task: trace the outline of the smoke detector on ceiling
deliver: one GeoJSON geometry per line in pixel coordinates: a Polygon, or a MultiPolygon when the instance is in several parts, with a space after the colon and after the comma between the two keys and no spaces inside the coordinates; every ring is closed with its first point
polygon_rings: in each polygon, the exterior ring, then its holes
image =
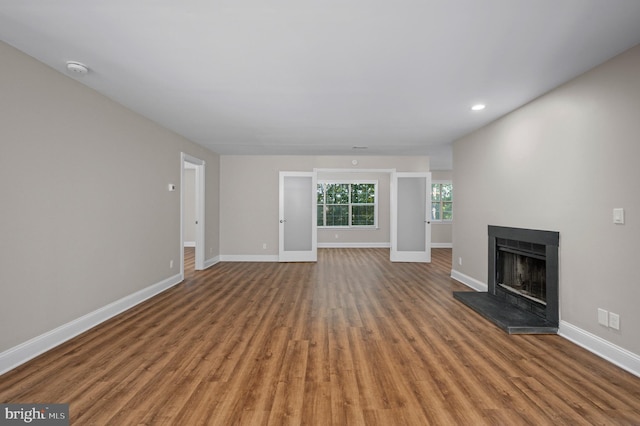
{"type": "Polygon", "coordinates": [[[66,66],[68,71],[74,74],[81,75],[85,75],[87,74],[89,70],[87,66],[79,62],[71,61],[67,61],[66,66]]]}

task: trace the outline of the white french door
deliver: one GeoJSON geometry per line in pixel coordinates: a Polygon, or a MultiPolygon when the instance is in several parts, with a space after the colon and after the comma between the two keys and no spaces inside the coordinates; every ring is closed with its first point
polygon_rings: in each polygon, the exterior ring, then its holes
{"type": "Polygon", "coordinates": [[[391,244],[390,259],[394,262],[431,262],[431,256],[430,192],[431,182],[431,173],[421,172],[393,172],[391,178],[391,244]]]}
{"type": "Polygon", "coordinates": [[[317,262],[317,210],[316,189],[317,174],[313,172],[280,172],[279,181],[279,262],[306,261],[317,262]]]}

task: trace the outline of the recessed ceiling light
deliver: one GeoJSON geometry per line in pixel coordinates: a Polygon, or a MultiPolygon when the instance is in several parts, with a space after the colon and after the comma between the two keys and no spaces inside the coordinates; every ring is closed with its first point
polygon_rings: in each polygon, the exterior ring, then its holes
{"type": "Polygon", "coordinates": [[[486,107],[486,105],[482,104],[476,104],[471,107],[471,110],[476,111],[480,111],[485,109],[486,107]]]}

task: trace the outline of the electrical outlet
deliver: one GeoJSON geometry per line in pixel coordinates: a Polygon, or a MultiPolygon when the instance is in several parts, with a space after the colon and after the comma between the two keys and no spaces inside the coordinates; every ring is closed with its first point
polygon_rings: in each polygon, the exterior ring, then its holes
{"type": "Polygon", "coordinates": [[[613,329],[618,330],[620,329],[620,316],[617,314],[610,312],[609,315],[609,327],[613,329]]]}
{"type": "Polygon", "coordinates": [[[461,267],[462,265],[462,257],[459,257],[458,259],[458,263],[461,267]]]}
{"type": "Polygon", "coordinates": [[[267,249],[267,243],[263,243],[262,247],[264,251],[265,250],[267,249]]]}
{"type": "Polygon", "coordinates": [[[609,326],[609,315],[608,311],[604,310],[605,309],[598,308],[598,323],[601,325],[605,326],[609,326]]]}
{"type": "Polygon", "coordinates": [[[170,260],[169,265],[169,266],[172,270],[173,266],[174,261],[172,260],[170,260]]]}

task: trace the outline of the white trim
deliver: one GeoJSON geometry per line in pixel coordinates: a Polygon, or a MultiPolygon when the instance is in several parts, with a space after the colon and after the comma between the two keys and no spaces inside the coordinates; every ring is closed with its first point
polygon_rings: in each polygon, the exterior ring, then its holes
{"type": "Polygon", "coordinates": [[[577,327],[565,321],[560,320],[558,334],[564,338],[584,348],[598,356],[629,372],[635,376],[640,377],[640,356],[577,327]]]}
{"type": "Polygon", "coordinates": [[[219,257],[221,262],[279,262],[279,255],[220,255],[219,257]]]}
{"type": "Polygon", "coordinates": [[[431,247],[434,248],[452,248],[452,243],[431,243],[431,247]]]}
{"type": "Polygon", "coordinates": [[[318,243],[318,248],[390,248],[390,242],[346,242],[340,243],[326,242],[324,243],[318,243]]]}
{"type": "Polygon", "coordinates": [[[478,280],[453,269],[451,271],[451,278],[452,278],[473,289],[477,291],[484,292],[488,292],[488,285],[478,280]]]}
{"type": "Polygon", "coordinates": [[[67,323],[0,353],[0,375],[69,340],[154,296],[182,282],[184,278],[182,274],[178,274],[138,291],[67,323]]]}
{"type": "Polygon", "coordinates": [[[220,256],[216,256],[213,258],[205,260],[204,267],[206,269],[210,267],[215,265],[221,261],[220,258],[220,256]]]}
{"type": "Polygon", "coordinates": [[[339,231],[363,231],[378,230],[381,228],[378,226],[356,225],[354,226],[317,226],[318,231],[336,230],[339,231]]]}
{"type": "Polygon", "coordinates": [[[353,168],[355,169],[337,168],[314,168],[313,171],[320,173],[392,173],[396,171],[396,168],[388,169],[359,169],[353,168]]]}
{"type": "MultiPolygon", "coordinates": [[[[640,356],[580,328],[565,321],[561,320],[559,323],[558,335],[570,341],[636,376],[640,377],[640,356]]],[[[487,285],[477,280],[453,269],[451,271],[451,277],[473,289],[484,292],[488,291],[487,285]]]]}
{"type": "Polygon", "coordinates": [[[201,160],[201,164],[197,165],[196,170],[195,182],[196,206],[196,215],[195,238],[196,247],[195,254],[195,269],[200,270],[204,269],[205,251],[205,222],[206,218],[205,205],[205,196],[206,192],[205,183],[206,163],[201,160]]]}
{"type": "Polygon", "coordinates": [[[194,241],[186,241],[183,243],[183,247],[196,247],[196,242],[194,241]]]}

